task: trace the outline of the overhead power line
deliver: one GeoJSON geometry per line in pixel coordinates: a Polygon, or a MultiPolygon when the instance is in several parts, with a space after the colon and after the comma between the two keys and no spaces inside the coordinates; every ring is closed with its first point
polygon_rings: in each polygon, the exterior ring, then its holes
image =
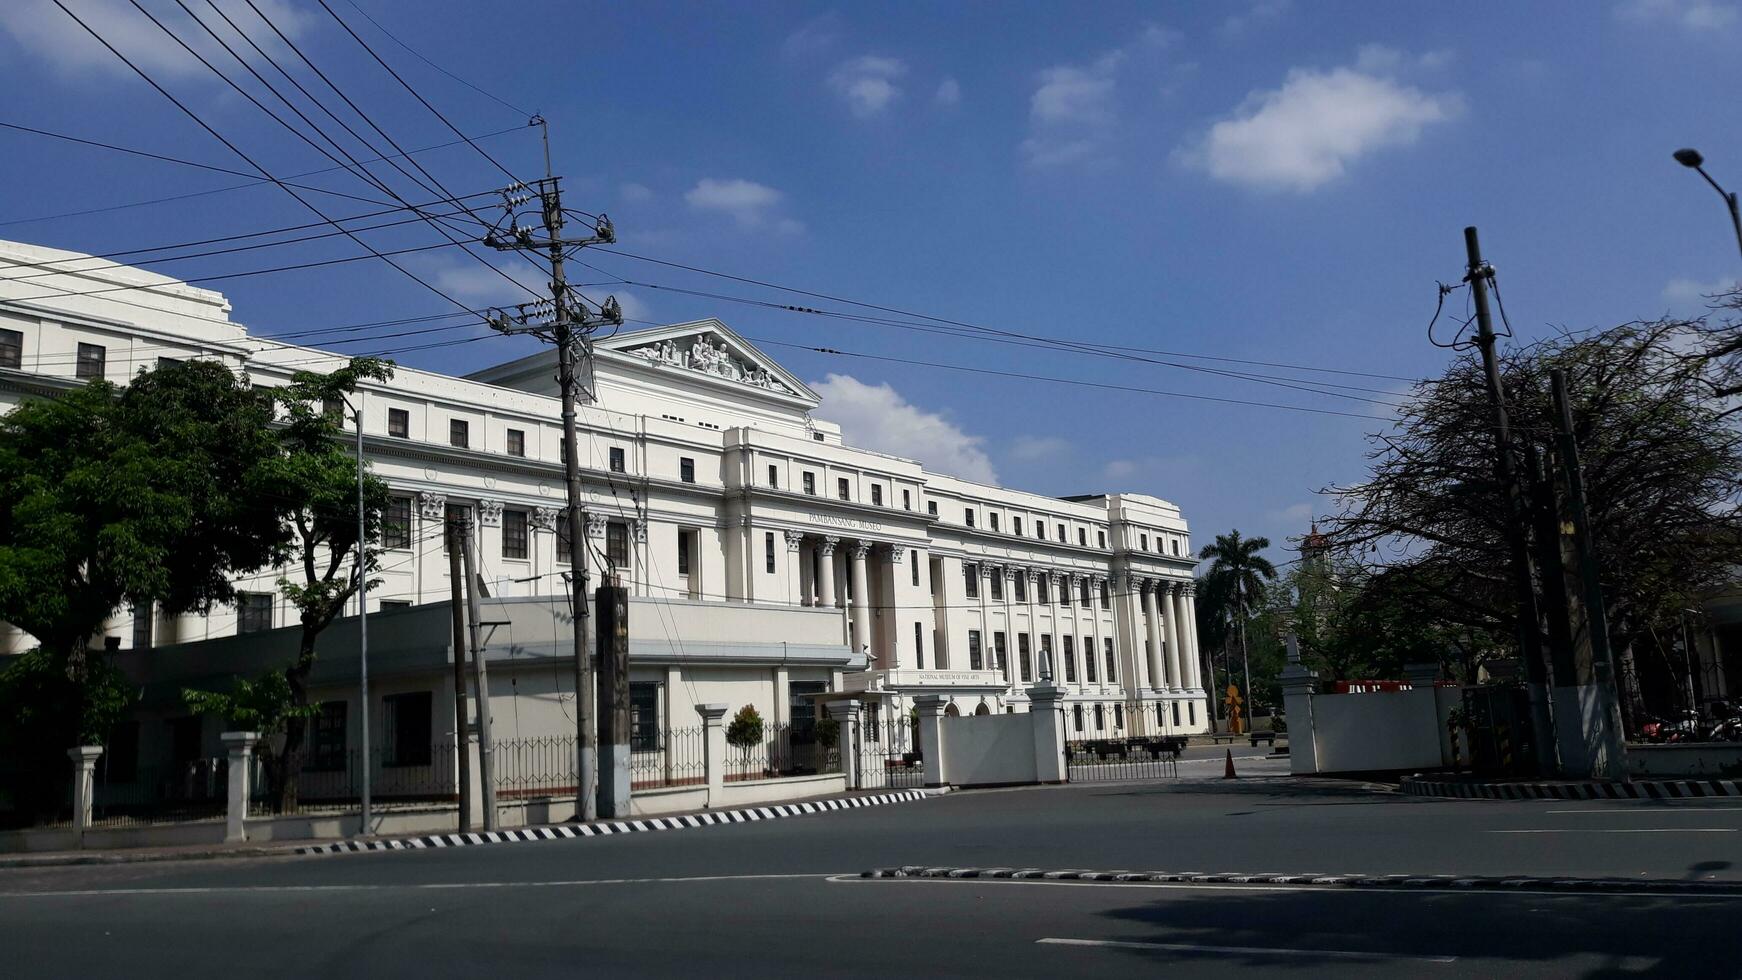
{"type": "Polygon", "coordinates": [[[390,31],[353,0],[346,0],[347,4],[353,8],[381,33],[403,49],[431,68],[466,87],[525,117],[529,118],[536,114],[521,108],[457,75],[428,58],[390,31]]]}

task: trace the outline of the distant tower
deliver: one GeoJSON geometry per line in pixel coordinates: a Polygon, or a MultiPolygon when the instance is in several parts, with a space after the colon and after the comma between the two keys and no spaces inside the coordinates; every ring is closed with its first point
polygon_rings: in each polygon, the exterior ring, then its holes
{"type": "Polygon", "coordinates": [[[1323,570],[1330,548],[1329,538],[1319,532],[1314,521],[1308,535],[1301,540],[1300,552],[1302,565],[1317,570],[1323,570]]]}

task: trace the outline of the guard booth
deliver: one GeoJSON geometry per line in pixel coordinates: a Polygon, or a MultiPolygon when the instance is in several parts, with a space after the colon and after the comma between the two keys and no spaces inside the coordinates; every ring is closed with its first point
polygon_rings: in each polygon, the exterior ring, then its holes
{"type": "Polygon", "coordinates": [[[1523,687],[1504,685],[1467,687],[1463,691],[1463,708],[1469,720],[1467,734],[1470,741],[1469,753],[1473,769],[1477,774],[1503,776],[1537,776],[1537,753],[1528,693],[1523,687]]]}

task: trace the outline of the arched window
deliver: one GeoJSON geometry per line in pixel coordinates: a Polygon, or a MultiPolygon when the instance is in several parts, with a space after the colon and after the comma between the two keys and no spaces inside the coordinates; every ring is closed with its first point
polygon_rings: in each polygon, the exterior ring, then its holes
{"type": "Polygon", "coordinates": [[[989,706],[983,701],[976,707],[974,714],[976,716],[985,716],[991,713],[989,706]]]}
{"type": "Polygon", "coordinates": [[[953,702],[946,707],[944,714],[949,717],[960,717],[960,712],[956,704],[953,702]]]}

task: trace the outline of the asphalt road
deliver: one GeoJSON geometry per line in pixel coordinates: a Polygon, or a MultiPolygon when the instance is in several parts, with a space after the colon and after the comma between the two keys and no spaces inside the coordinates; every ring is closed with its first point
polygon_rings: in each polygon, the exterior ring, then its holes
{"type": "Polygon", "coordinates": [[[1742,807],[1713,801],[1614,803],[1426,801],[1344,784],[1190,778],[1182,781],[962,793],[920,802],[777,821],[659,833],[382,854],[0,871],[0,973],[10,976],[462,977],[528,976],[1061,975],[1077,970],[1194,968],[1314,976],[1742,976],[1741,899],[1638,894],[1598,895],[928,880],[859,880],[861,870],[913,864],[1157,871],[1512,874],[1742,880],[1742,807]]]}

